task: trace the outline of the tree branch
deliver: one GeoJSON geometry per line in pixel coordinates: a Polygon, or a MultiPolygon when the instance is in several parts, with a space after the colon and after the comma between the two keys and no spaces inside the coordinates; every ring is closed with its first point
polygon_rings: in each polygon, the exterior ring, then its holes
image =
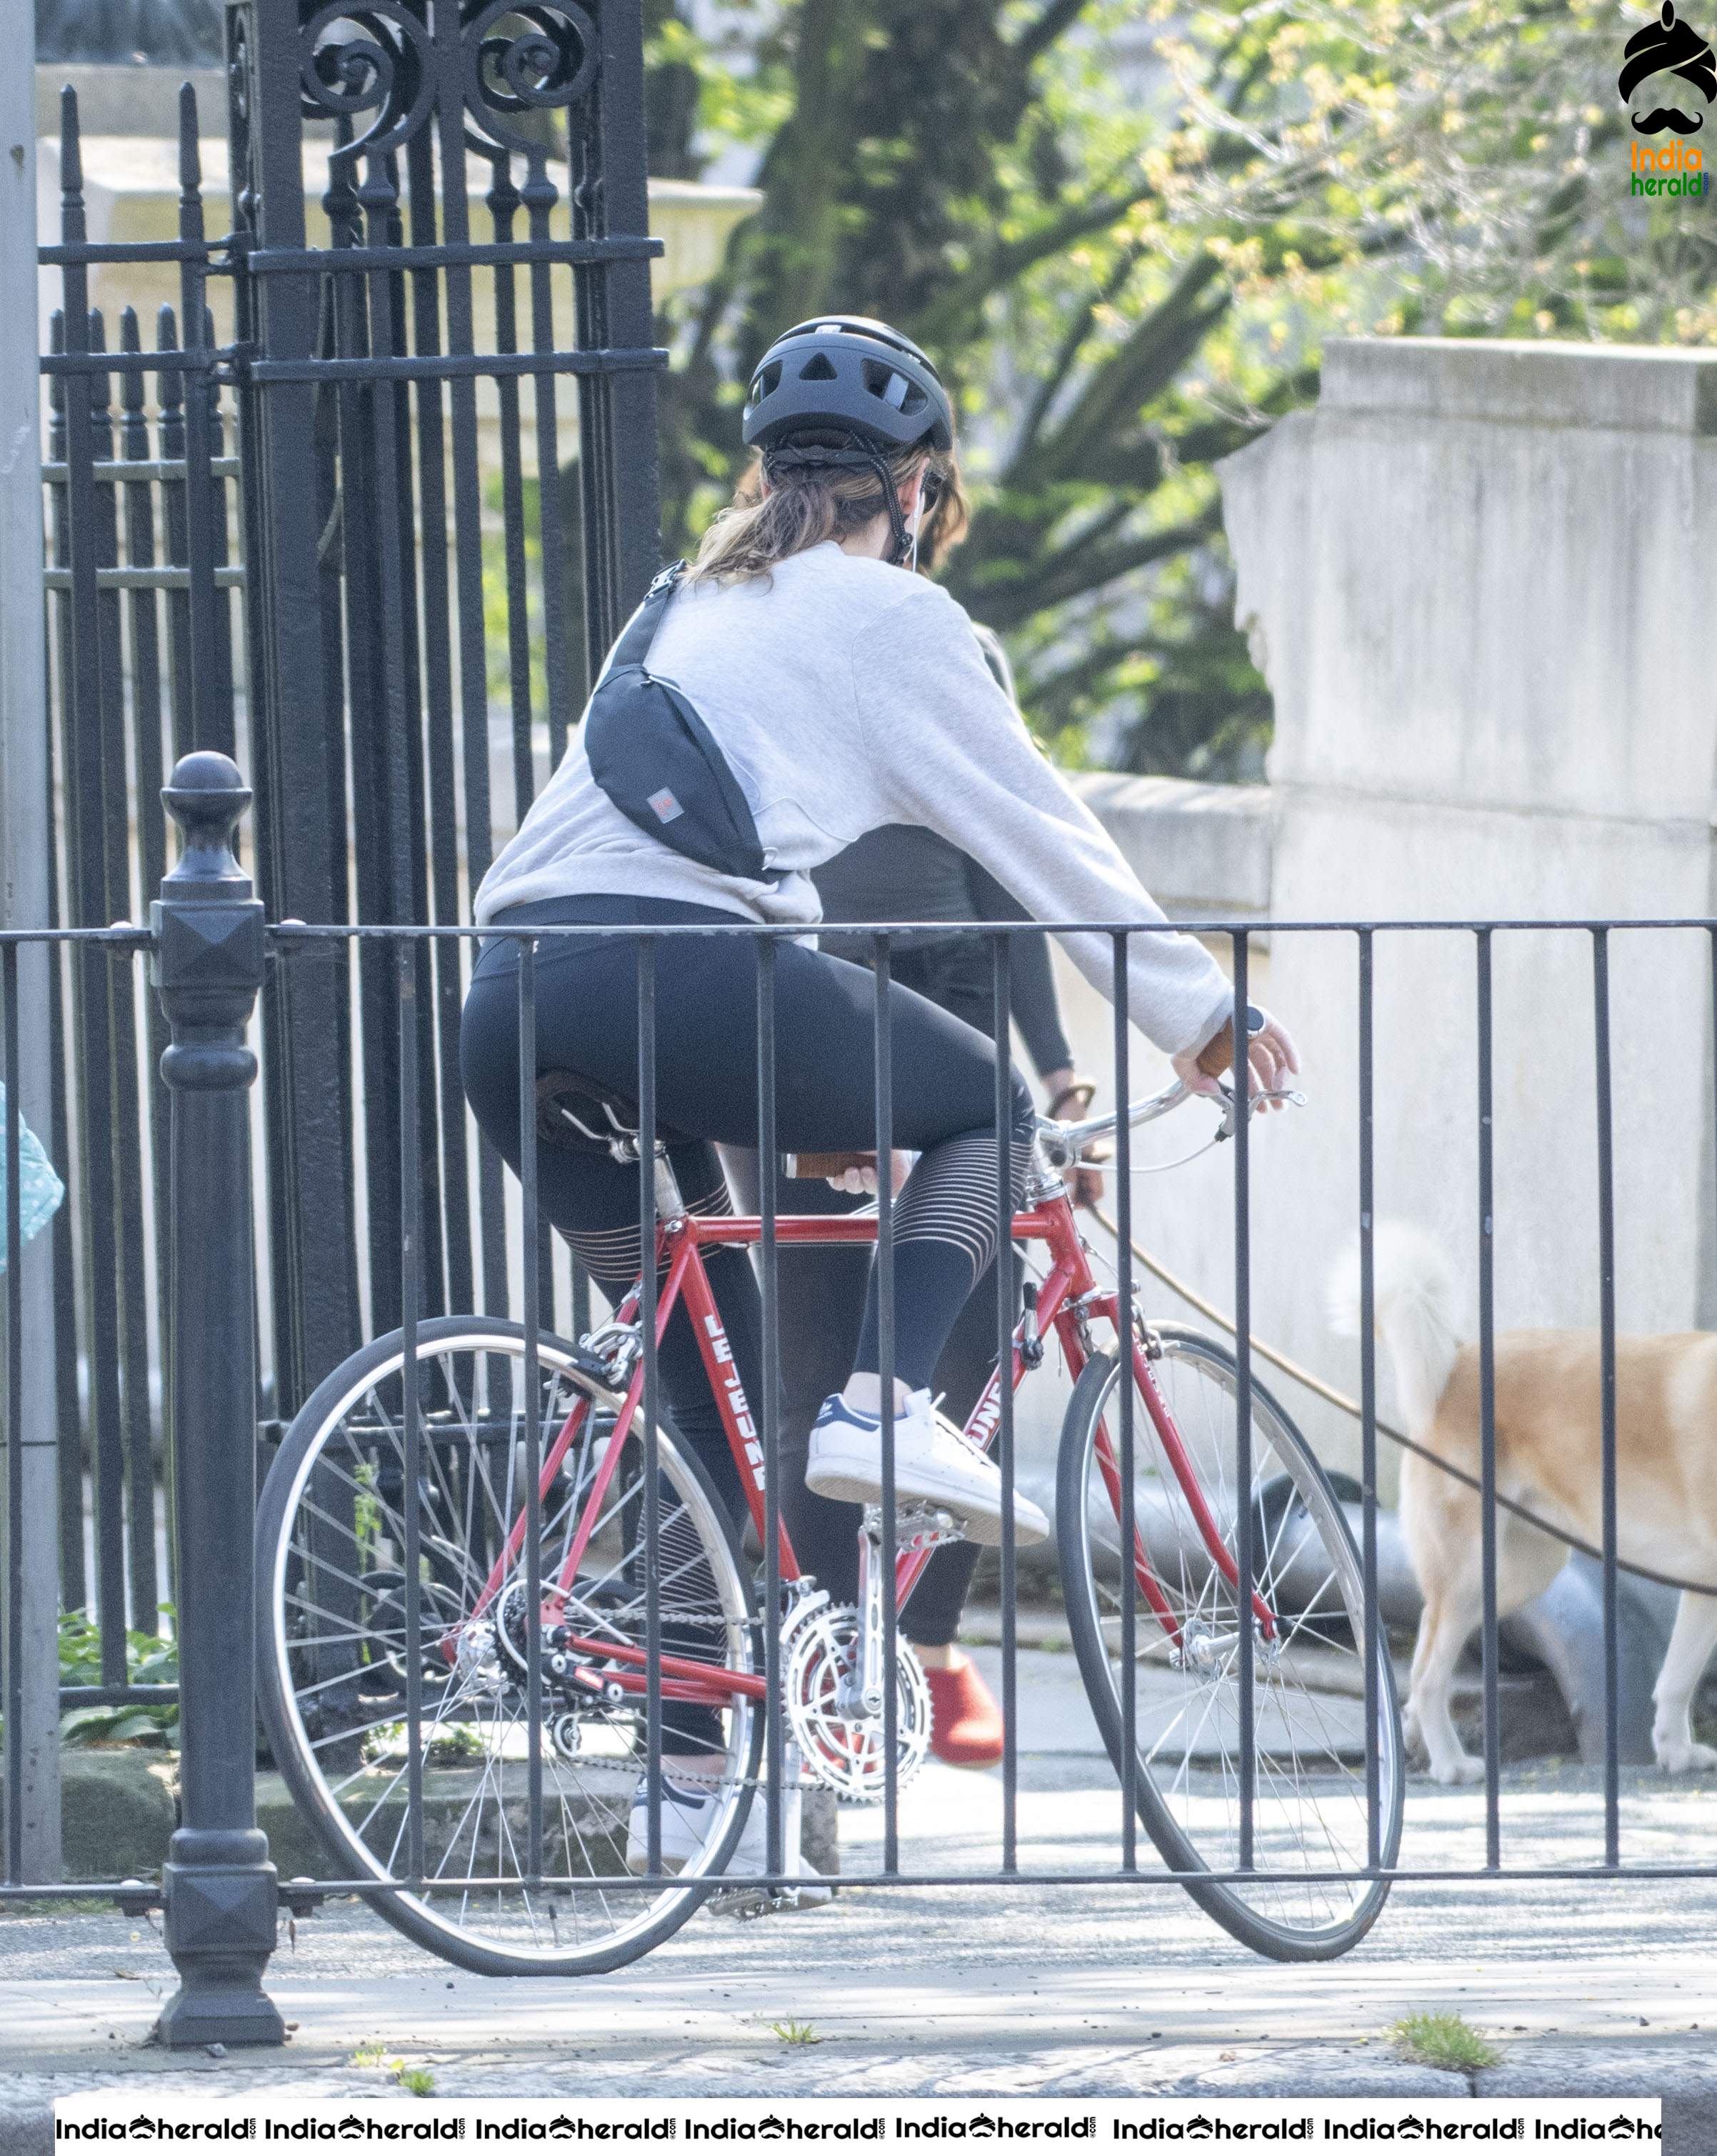
{"type": "Polygon", "coordinates": [[[1043,708],[1065,707],[1084,692],[1098,684],[1115,667],[1148,646],[1111,637],[1092,648],[1071,665],[1048,675],[1023,675],[1019,685],[1021,706],[1035,721],[1043,708]]]}
{"type": "Polygon", "coordinates": [[[1129,248],[1112,273],[1078,311],[1030,402],[1011,453],[1010,463],[1017,463],[1036,441],[1056,393],[1073,368],[1099,306],[1111,304],[1119,297],[1137,264],[1141,251],[1139,248],[1129,248]]]}
{"type": "Polygon", "coordinates": [[[1167,384],[1232,303],[1224,291],[1212,305],[1198,306],[1200,294],[1221,275],[1220,264],[1210,254],[1200,253],[1187,264],[1168,295],[1140,321],[1111,357],[1094,368],[1089,383],[1053,434],[1038,444],[1036,454],[1005,475],[1007,483],[1029,487],[1069,476],[1108,435],[1120,430],[1123,413],[1136,410],[1167,384]]]}
{"type": "Polygon", "coordinates": [[[933,341],[957,335],[962,319],[975,312],[992,295],[1010,285],[1036,264],[1066,249],[1078,240],[1109,229],[1121,216],[1154,192],[1150,184],[1142,184],[1131,192],[1084,203],[1047,225],[1039,227],[1014,240],[999,243],[982,259],[947,285],[941,300],[925,316],[922,336],[933,341]]]}
{"type": "Polygon", "coordinates": [[[1048,608],[1096,591],[1121,578],[1205,542],[1220,526],[1220,505],[1216,501],[1198,518],[1097,551],[1069,566],[1058,552],[1045,574],[1023,573],[1017,578],[984,587],[981,618],[999,630],[1012,627],[1048,608]]]}
{"type": "Polygon", "coordinates": [[[1048,0],[1040,13],[1022,34],[1012,41],[1012,49],[1023,66],[1030,67],[1074,23],[1084,11],[1088,0],[1048,0]]]}

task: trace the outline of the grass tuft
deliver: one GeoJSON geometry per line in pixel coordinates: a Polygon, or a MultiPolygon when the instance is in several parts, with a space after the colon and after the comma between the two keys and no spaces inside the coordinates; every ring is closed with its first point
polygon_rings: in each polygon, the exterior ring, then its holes
{"type": "Polygon", "coordinates": [[[770,2030],[782,2043],[794,2046],[807,2046],[820,2043],[824,2041],[811,2024],[792,2019],[768,2025],[770,2030]]]}
{"type": "Polygon", "coordinates": [[[1413,2014],[1396,2023],[1392,2033],[1404,2057],[1413,2063],[1448,2071],[1478,2071],[1497,2065],[1501,2054],[1454,2012],[1413,2014]]]}
{"type": "Polygon", "coordinates": [[[362,2041],[350,2055],[347,2063],[352,2067],[363,2068],[380,2067],[385,2061],[385,2048],[380,2038],[371,2038],[362,2041]]]}
{"type": "Polygon", "coordinates": [[[395,2067],[395,2082],[407,2093],[418,2097],[428,2097],[433,2094],[435,2087],[434,2077],[429,2069],[420,2067],[408,2067],[402,2062],[397,2062],[395,2067]]]}

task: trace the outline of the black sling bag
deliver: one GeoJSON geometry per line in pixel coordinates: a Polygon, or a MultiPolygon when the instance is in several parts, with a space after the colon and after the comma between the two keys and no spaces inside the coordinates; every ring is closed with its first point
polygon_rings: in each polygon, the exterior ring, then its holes
{"type": "Polygon", "coordinates": [[[774,883],[781,873],[769,869],[749,803],[727,761],[691,702],[675,685],[649,674],[647,661],[659,628],[686,565],[679,561],[659,573],[616,644],[586,709],[584,747],[593,778],[616,807],[637,827],[685,856],[730,877],[774,883]]]}

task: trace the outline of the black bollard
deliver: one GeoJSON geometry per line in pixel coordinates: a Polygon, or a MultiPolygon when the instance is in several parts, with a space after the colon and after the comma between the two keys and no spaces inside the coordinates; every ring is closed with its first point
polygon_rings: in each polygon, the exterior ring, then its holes
{"type": "Polygon", "coordinates": [[[257,1064],[243,1038],[264,976],[264,911],[233,854],[233,839],[252,795],[228,757],[205,750],[181,758],[161,798],[183,835],[181,858],[151,909],[156,948],[151,974],[172,1033],[161,1069],[171,1092],[169,1353],[179,1604],[182,1824],[172,1837],[164,1876],[166,1944],[182,1981],[157,2022],[157,2039],[169,2046],[282,2044],[284,2023],[261,1984],[276,1938],[277,1878],[256,1821],[254,1563],[256,1383],[248,1100],[257,1064]]]}

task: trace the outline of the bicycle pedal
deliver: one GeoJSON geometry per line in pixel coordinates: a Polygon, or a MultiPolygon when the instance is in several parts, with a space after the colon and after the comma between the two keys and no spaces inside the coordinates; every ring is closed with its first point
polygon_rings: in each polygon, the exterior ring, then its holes
{"type": "MultiPolygon", "coordinates": [[[[895,1521],[897,1546],[921,1539],[935,1538],[943,1540],[959,1538],[963,1532],[964,1522],[945,1507],[904,1503],[896,1507],[895,1521]]],[[[868,1505],[864,1509],[864,1526],[866,1532],[879,1541],[883,1532],[882,1510],[879,1505],[868,1505]]]]}
{"type": "Polygon", "coordinates": [[[710,1907],[718,1913],[730,1916],[738,1922],[746,1922],[797,1908],[799,1898],[796,1891],[749,1887],[723,1891],[712,1897],[710,1907]]]}

